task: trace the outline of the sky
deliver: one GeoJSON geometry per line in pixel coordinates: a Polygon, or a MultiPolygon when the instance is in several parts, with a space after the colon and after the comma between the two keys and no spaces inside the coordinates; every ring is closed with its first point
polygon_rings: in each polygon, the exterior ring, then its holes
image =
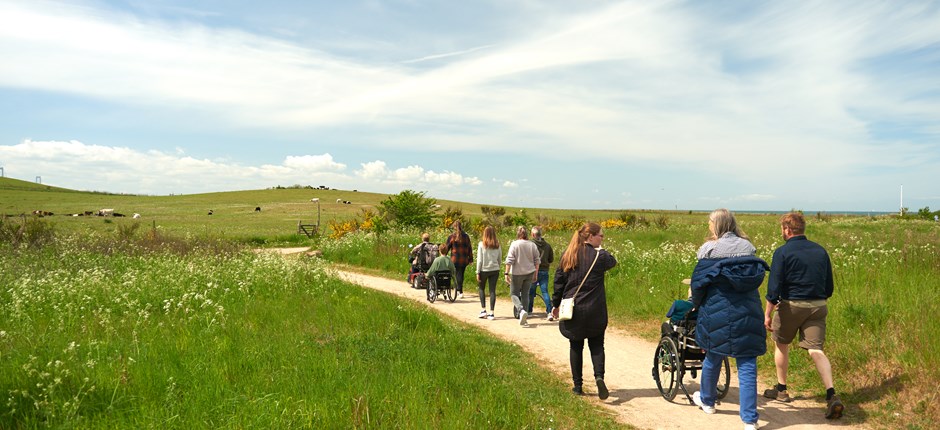
{"type": "Polygon", "coordinates": [[[0,167],[4,176],[72,189],[154,195],[205,193],[301,185],[386,193],[415,190],[437,199],[534,208],[710,210],[898,211],[899,207],[940,209],[940,3],[933,1],[723,1],[483,0],[470,2],[411,0],[278,1],[208,0],[0,0],[0,167]]]}

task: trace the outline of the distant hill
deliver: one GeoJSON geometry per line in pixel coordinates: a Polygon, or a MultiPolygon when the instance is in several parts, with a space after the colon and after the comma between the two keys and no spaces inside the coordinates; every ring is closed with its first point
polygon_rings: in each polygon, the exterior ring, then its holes
{"type": "Polygon", "coordinates": [[[7,177],[0,178],[0,190],[32,191],[71,192],[81,192],[79,191],[40,184],[7,177]]]}

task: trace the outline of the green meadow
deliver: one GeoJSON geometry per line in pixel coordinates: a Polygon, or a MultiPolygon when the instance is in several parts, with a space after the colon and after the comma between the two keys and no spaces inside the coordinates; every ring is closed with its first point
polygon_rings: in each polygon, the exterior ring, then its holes
{"type": "MultiPolygon", "coordinates": [[[[620,427],[588,402],[572,402],[566,381],[535,370],[535,360],[503,342],[442,317],[420,305],[346,284],[330,276],[330,264],[339,263],[402,280],[408,268],[405,256],[421,231],[357,231],[329,240],[329,223],[354,220],[387,196],[362,192],[294,188],[168,196],[143,196],[77,192],[2,178],[0,187],[0,231],[0,428],[388,428],[611,428],[620,427]],[[322,250],[326,261],[254,254],[251,247],[311,246],[322,250]],[[319,212],[323,235],[312,238],[296,234],[298,222],[315,223],[319,212]],[[127,214],[127,218],[64,216],[104,208],[127,214]],[[49,217],[18,216],[35,210],[56,213],[49,217]],[[514,412],[510,400],[532,409],[514,412]],[[518,363],[532,363],[521,373],[518,363]]],[[[842,217],[808,213],[808,236],[828,248],[834,263],[837,290],[830,303],[827,351],[833,364],[837,388],[851,410],[846,419],[886,428],[930,428],[940,417],[934,381],[940,378],[940,343],[934,335],[939,325],[932,316],[940,299],[940,226],[933,222],[886,217],[842,217]]],[[[653,340],[671,300],[687,296],[681,280],[689,276],[706,231],[707,213],[630,211],[641,221],[606,229],[605,245],[621,263],[607,277],[611,323],[653,340]]],[[[775,215],[740,214],[739,220],[766,261],[782,242],[775,215]]],[[[791,391],[820,399],[824,393],[806,353],[791,354],[791,391]]],[[[558,220],[612,221],[623,215],[620,211],[575,211],[525,208],[532,221],[554,226],[558,220]]],[[[482,215],[480,205],[439,200],[441,206],[457,208],[474,224],[482,215]]],[[[546,237],[559,255],[570,237],[571,230],[549,230],[546,237]]],[[[761,381],[774,382],[772,354],[759,360],[761,381]]],[[[447,230],[430,230],[433,241],[444,241],[447,230]]],[[[511,240],[509,227],[498,233],[505,245],[511,240]]]]}

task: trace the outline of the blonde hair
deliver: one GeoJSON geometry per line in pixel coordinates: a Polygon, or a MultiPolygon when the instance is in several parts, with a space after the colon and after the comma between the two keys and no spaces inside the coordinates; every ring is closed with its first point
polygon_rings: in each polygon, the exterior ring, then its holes
{"type": "Polygon", "coordinates": [[[516,235],[516,239],[528,239],[528,229],[524,226],[518,226],[517,228],[516,235]]]}
{"type": "Polygon", "coordinates": [[[482,242],[485,248],[492,249],[496,249],[500,247],[498,239],[496,235],[494,227],[490,226],[486,226],[483,232],[483,238],[482,242]]]}
{"type": "Polygon", "coordinates": [[[583,245],[590,236],[599,234],[601,230],[601,225],[591,222],[589,222],[582,225],[580,229],[575,231],[561,259],[561,267],[564,272],[572,271],[577,266],[583,249],[583,245]]]}
{"type": "Polygon", "coordinates": [[[732,232],[737,236],[748,241],[750,239],[739,226],[732,212],[724,208],[720,208],[713,211],[709,216],[709,220],[711,224],[709,232],[711,234],[705,240],[712,241],[716,240],[728,232],[732,232]]]}

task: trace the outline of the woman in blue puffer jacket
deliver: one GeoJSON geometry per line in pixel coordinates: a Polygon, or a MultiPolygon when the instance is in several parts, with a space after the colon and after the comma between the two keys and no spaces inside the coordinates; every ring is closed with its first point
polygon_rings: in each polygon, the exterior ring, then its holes
{"type": "Polygon", "coordinates": [[[757,357],[766,353],[766,330],[763,323],[763,311],[759,288],[769,267],[765,261],[755,256],[756,250],[738,225],[732,213],[726,209],[717,209],[709,215],[709,228],[711,235],[697,253],[698,262],[691,277],[692,301],[698,312],[696,331],[696,341],[706,352],[701,375],[701,391],[693,393],[693,401],[707,413],[714,414],[717,388],[717,380],[724,357],[734,357],[738,373],[740,401],[740,416],[747,429],[757,428],[759,416],[757,410],[757,357]]]}

